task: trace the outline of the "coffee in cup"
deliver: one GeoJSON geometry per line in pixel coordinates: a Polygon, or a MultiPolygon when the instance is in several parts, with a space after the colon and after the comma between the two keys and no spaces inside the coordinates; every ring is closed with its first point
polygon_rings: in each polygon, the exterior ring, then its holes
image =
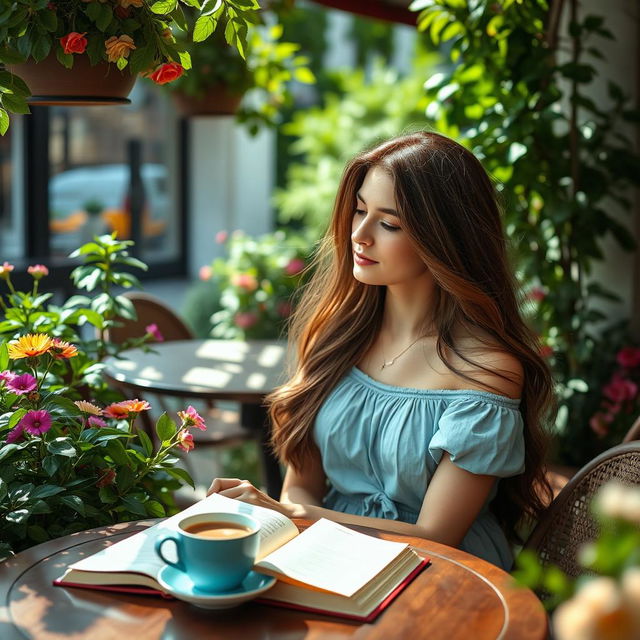
{"type": "Polygon", "coordinates": [[[260,523],[250,516],[238,513],[203,513],[184,518],[178,524],[176,534],[168,534],[158,539],[155,544],[155,550],[162,560],[188,575],[197,589],[210,592],[219,592],[231,590],[239,586],[253,566],[258,551],[260,523]],[[164,544],[170,540],[175,544],[177,555],[177,561],[167,557],[163,550],[164,544]]]}

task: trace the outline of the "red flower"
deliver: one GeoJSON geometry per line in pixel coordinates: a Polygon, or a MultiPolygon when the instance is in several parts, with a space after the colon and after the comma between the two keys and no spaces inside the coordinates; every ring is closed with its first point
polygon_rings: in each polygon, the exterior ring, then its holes
{"type": "Polygon", "coordinates": [[[71,32],[59,40],[65,54],[81,54],[85,52],[87,45],[87,39],[84,37],[86,33],[71,32]]]}
{"type": "Polygon", "coordinates": [[[615,403],[618,403],[633,399],[638,394],[638,387],[633,381],[614,376],[610,382],[603,389],[603,395],[607,398],[615,403]]]}
{"type": "Polygon", "coordinates": [[[184,68],[178,63],[174,62],[170,62],[160,65],[150,76],[151,80],[157,84],[163,85],[173,81],[181,77],[184,72],[184,68]]]}
{"type": "Polygon", "coordinates": [[[547,345],[542,345],[539,352],[542,358],[547,358],[553,355],[553,349],[551,346],[547,345]]]}
{"type": "Polygon", "coordinates": [[[618,352],[616,359],[619,365],[626,368],[634,368],[640,365],[640,348],[629,347],[625,347],[618,352]]]}
{"type": "Polygon", "coordinates": [[[101,488],[113,484],[116,477],[116,473],[113,469],[109,468],[104,470],[100,478],[96,483],[96,487],[101,488]]]}

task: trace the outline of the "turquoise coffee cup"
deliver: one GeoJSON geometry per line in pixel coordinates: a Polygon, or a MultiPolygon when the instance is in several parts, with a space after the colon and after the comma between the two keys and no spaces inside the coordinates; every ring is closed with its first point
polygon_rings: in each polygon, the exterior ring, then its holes
{"type": "Polygon", "coordinates": [[[247,515],[238,513],[217,513],[211,512],[186,517],[179,522],[177,532],[160,537],[155,543],[156,552],[164,562],[187,574],[196,588],[204,591],[215,592],[229,591],[239,586],[253,567],[258,552],[260,524],[257,520],[247,515]],[[167,541],[172,541],[176,547],[177,561],[166,557],[162,549],[167,541]]]}

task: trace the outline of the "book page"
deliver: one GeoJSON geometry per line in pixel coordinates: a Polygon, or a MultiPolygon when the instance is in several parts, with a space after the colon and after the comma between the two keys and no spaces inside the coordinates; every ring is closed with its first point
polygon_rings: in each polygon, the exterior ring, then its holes
{"type": "Polygon", "coordinates": [[[332,521],[321,519],[298,536],[263,559],[255,566],[316,588],[349,597],[366,585],[408,548],[408,544],[378,539],[352,530],[332,521]]]}
{"type": "MultiPolygon", "coordinates": [[[[158,524],[113,545],[70,566],[72,570],[98,572],[134,572],[146,574],[155,578],[165,564],[156,554],[154,548],[155,540],[177,529],[178,522],[187,516],[210,512],[224,512],[243,513],[251,516],[262,523],[258,559],[268,554],[298,534],[297,528],[290,519],[276,511],[252,505],[217,494],[213,494],[158,524]]],[[[167,543],[165,551],[167,557],[173,559],[174,549],[173,544],[167,543]]]]}

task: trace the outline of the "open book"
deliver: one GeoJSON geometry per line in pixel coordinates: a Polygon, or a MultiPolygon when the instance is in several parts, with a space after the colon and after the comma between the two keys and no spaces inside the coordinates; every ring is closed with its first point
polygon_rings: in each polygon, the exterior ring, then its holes
{"type": "Polygon", "coordinates": [[[186,516],[207,512],[243,512],[261,521],[260,546],[254,570],[278,577],[278,581],[259,601],[365,621],[372,621],[393,599],[428,563],[406,544],[378,539],[352,530],[329,520],[321,519],[301,533],[290,519],[276,511],[213,494],[178,514],[71,565],[62,577],[53,582],[59,586],[72,586],[138,593],[163,592],[156,578],[164,564],[154,551],[154,540],[177,528],[177,523],[186,516]]]}

